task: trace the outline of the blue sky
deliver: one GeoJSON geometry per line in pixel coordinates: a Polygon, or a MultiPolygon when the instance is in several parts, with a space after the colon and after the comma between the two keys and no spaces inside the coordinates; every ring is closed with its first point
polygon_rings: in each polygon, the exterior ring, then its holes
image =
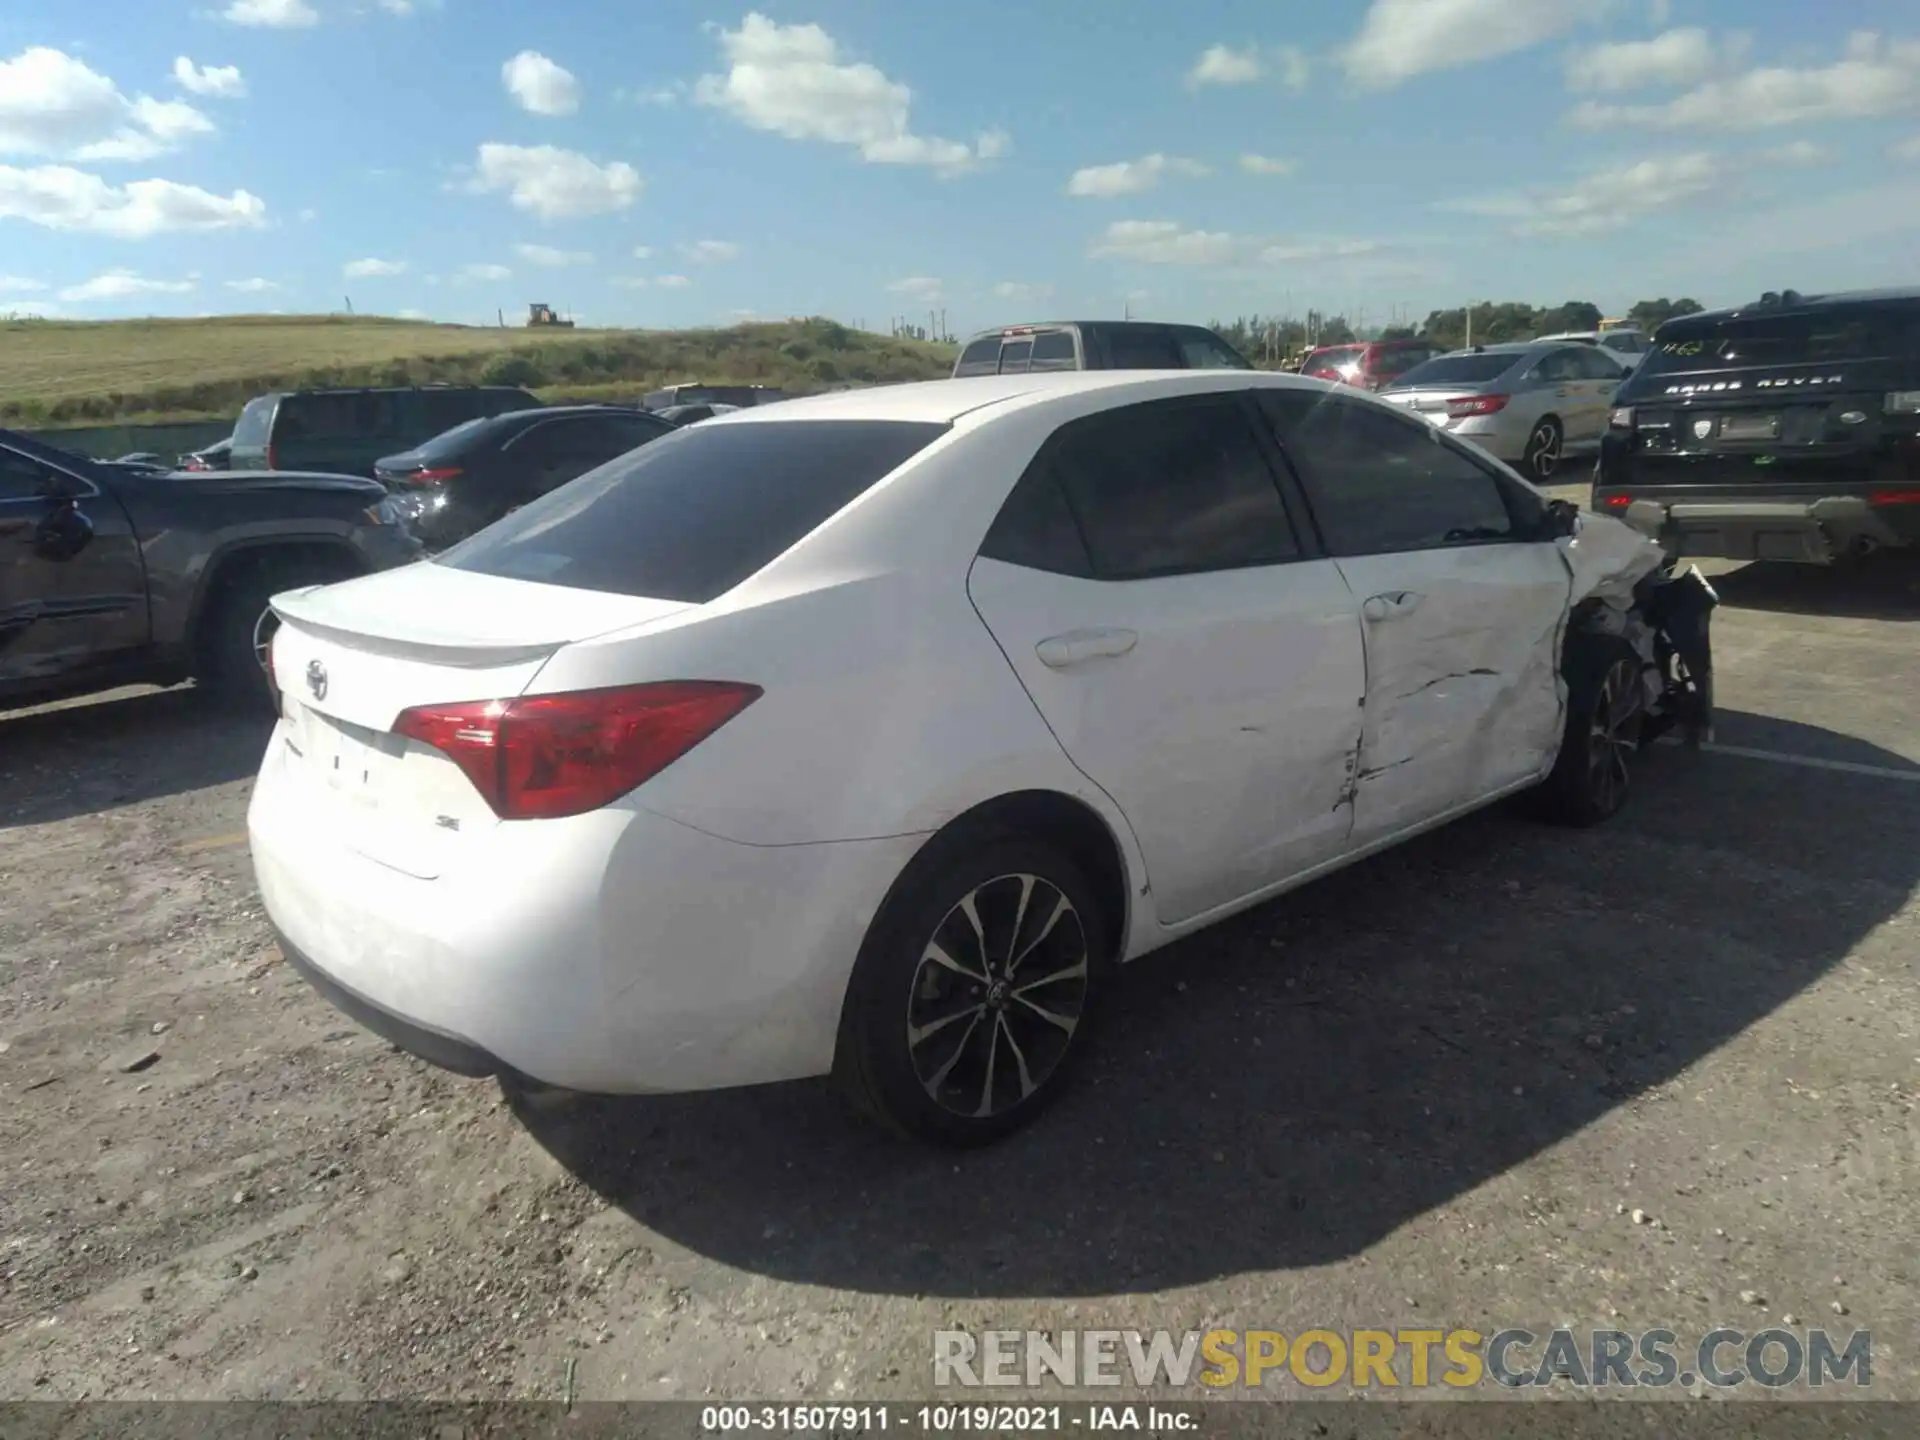
{"type": "Polygon", "coordinates": [[[1039,315],[1134,314],[1187,319],[1339,309],[1377,323],[1470,299],[1592,300],[1611,312],[1645,296],[1690,294],[1712,306],[1788,285],[1804,291],[1920,281],[1920,20],[1910,0],[1849,0],[1833,9],[1782,0],[1372,0],[1343,4],[969,0],[969,4],[652,0],[11,0],[0,12],[0,309],[81,317],[340,308],[477,323],[546,299],[591,324],[677,326],[819,312],[870,326],[943,308],[954,331],[1039,315]]]}

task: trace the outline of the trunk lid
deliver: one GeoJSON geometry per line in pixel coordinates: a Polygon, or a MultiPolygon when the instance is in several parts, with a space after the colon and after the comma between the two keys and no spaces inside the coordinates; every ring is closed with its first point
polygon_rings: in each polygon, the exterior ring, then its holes
{"type": "Polygon", "coordinates": [[[512,698],[521,695],[550,657],[566,644],[657,620],[687,608],[686,604],[504,579],[423,562],[342,583],[287,592],[271,602],[282,624],[273,641],[274,672],[280,691],[286,764],[305,793],[309,815],[350,849],[416,878],[436,879],[475,838],[501,823],[452,759],[431,747],[392,733],[401,711],[429,704],[512,698]]]}

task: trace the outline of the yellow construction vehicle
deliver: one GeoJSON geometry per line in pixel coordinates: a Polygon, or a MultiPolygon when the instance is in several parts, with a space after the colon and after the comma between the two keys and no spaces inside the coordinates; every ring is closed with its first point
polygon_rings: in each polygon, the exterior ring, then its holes
{"type": "Polygon", "coordinates": [[[574,322],[570,319],[561,319],[556,316],[551,306],[542,302],[530,302],[527,324],[528,328],[573,328],[574,322]]]}

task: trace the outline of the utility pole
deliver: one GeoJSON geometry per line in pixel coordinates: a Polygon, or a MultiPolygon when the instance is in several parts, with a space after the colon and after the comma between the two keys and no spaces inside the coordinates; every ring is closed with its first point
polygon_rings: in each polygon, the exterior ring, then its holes
{"type": "Polygon", "coordinates": [[[1470,298],[1466,305],[1465,316],[1465,334],[1464,347],[1470,349],[1472,346],[1472,314],[1474,303],[1470,298]]]}

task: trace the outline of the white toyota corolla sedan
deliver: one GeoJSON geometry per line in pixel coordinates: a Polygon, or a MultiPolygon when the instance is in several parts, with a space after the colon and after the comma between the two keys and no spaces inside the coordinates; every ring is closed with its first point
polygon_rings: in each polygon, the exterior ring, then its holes
{"type": "Polygon", "coordinates": [[[1621,805],[1635,746],[1668,725],[1697,736],[1708,722],[1707,587],[1623,524],[1551,503],[1506,468],[1371,396],[1294,376],[1220,371],[1001,376],[845,392],[717,417],[650,444],[552,492],[429,562],[281,597],[270,663],[282,703],[248,817],[258,883],[285,954],[333,1003],[404,1048],[460,1073],[590,1092],[671,1092],[835,1074],[880,1118],[936,1142],[979,1143],[1021,1124],[1052,1099],[1092,1036],[1098,996],[1121,962],[1497,799],[1531,788],[1551,816],[1591,824],[1621,805]]]}

